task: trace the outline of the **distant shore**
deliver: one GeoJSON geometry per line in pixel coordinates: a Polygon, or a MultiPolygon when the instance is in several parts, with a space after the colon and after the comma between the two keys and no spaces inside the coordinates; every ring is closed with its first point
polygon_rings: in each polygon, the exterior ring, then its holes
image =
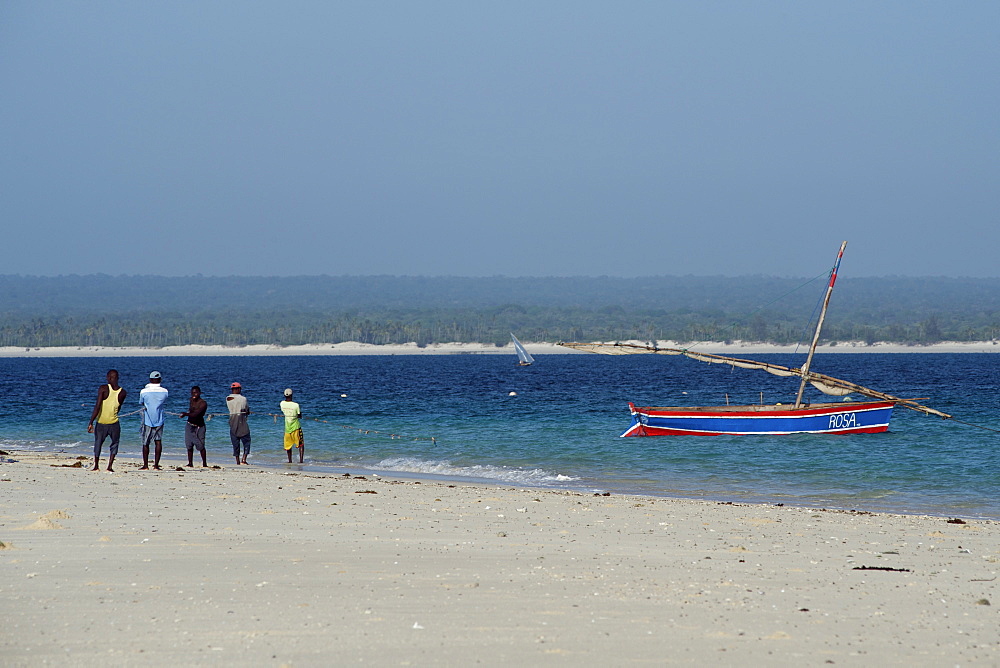
{"type": "MultiPolygon", "coordinates": [[[[311,344],[287,346],[258,344],[245,346],[188,345],[144,348],[140,347],[67,346],[63,347],[0,347],[0,357],[157,357],[180,356],[285,356],[336,355],[400,355],[515,354],[511,345],[501,346],[479,343],[444,343],[419,346],[415,343],[383,345],[377,345],[354,342],[344,342],[335,344],[311,344]]],[[[1000,353],[1000,344],[996,341],[973,342],[944,342],[923,346],[878,342],[871,344],[860,342],[844,342],[818,346],[817,353],[1000,353]]],[[[780,345],[740,341],[730,342],[690,342],[658,341],[657,346],[693,349],[702,352],[739,356],[747,354],[804,353],[808,347],[801,345],[780,345]]],[[[562,347],[552,343],[524,343],[531,355],[559,354],[590,354],[562,347]]],[[[628,343],[644,343],[636,340],[628,343]]]]}

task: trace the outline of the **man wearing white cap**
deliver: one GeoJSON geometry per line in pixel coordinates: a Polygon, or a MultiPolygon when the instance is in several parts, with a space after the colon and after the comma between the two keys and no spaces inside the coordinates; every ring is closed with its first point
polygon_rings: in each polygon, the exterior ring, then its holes
{"type": "Polygon", "coordinates": [[[304,453],[304,439],[301,427],[301,413],[299,404],[293,401],[293,392],[290,388],[284,390],[284,400],[279,404],[285,419],[284,442],[284,448],[287,454],[288,462],[292,463],[292,447],[298,446],[299,452],[299,463],[303,463],[304,453]]]}
{"type": "Polygon", "coordinates": [[[164,406],[168,396],[168,390],[161,386],[161,374],[157,371],[152,371],[149,377],[149,383],[140,392],[139,400],[142,411],[142,420],[141,435],[143,458],[143,465],[139,470],[149,470],[148,465],[150,442],[155,442],[154,464],[153,468],[159,470],[159,464],[162,452],[162,435],[165,418],[164,406]]]}

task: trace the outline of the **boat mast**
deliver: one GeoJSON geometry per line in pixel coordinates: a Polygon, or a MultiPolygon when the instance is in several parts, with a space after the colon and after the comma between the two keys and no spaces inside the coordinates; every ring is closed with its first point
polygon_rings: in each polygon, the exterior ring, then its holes
{"type": "Polygon", "coordinates": [[[797,409],[801,407],[803,394],[805,389],[811,364],[818,342],[831,296],[838,273],[842,257],[848,241],[843,241],[833,268],[821,311],[806,361],[801,370],[801,376],[802,378],[794,406],[797,409]]]}

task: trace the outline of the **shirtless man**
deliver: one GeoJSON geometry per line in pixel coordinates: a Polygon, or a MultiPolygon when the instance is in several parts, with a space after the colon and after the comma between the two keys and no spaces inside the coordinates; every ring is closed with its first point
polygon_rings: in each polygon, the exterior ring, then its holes
{"type": "Polygon", "coordinates": [[[207,467],[205,440],[206,429],[204,416],[207,410],[207,402],[201,398],[201,391],[199,386],[192,386],[190,395],[189,410],[181,414],[181,418],[188,418],[185,427],[185,443],[188,461],[188,467],[193,467],[193,452],[197,449],[200,453],[203,467],[207,467]]]}
{"type": "Polygon", "coordinates": [[[111,437],[110,454],[106,471],[113,472],[113,463],[118,453],[120,436],[119,410],[125,399],[127,392],[118,385],[119,375],[117,370],[111,369],[106,374],[107,384],[100,386],[95,406],[87,429],[88,433],[94,433],[95,437],[94,450],[94,465],[91,471],[99,471],[99,460],[104,440],[111,437]],[[95,430],[95,419],[97,422],[95,430]]]}

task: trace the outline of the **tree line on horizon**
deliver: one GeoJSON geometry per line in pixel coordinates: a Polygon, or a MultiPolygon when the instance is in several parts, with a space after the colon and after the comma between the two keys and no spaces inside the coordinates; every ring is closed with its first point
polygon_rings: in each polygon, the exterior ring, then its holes
{"type": "MultiPolygon", "coordinates": [[[[782,344],[809,343],[812,326],[786,319],[772,312],[760,312],[742,323],[723,314],[633,311],[618,308],[584,309],[558,309],[510,305],[494,309],[427,309],[365,313],[320,314],[307,312],[212,313],[204,312],[192,314],[143,312],[121,316],[105,314],[28,319],[0,324],[0,346],[33,347],[158,347],[193,344],[228,346],[330,344],[352,341],[378,345],[415,343],[419,346],[455,342],[507,345],[512,331],[524,342],[644,340],[703,341],[749,341],[782,344]]],[[[918,322],[880,324],[839,319],[825,324],[822,342],[862,341],[870,344],[882,341],[914,345],[928,345],[942,341],[975,341],[1000,339],[1000,326],[995,321],[985,322],[948,320],[945,324],[933,316],[918,322]]]]}
{"type": "MultiPolygon", "coordinates": [[[[376,344],[471,342],[505,345],[513,331],[523,342],[636,340],[715,341],[743,340],[779,344],[808,343],[825,285],[825,277],[804,281],[800,279],[697,277],[547,279],[378,277],[212,278],[113,277],[107,276],[43,278],[0,276],[0,346],[36,347],[65,346],[157,347],[191,344],[234,346],[356,342],[376,344]]],[[[861,341],[927,345],[943,341],[972,341],[1000,339],[1000,279],[888,278],[840,280],[824,330],[824,342],[861,341]]]]}

